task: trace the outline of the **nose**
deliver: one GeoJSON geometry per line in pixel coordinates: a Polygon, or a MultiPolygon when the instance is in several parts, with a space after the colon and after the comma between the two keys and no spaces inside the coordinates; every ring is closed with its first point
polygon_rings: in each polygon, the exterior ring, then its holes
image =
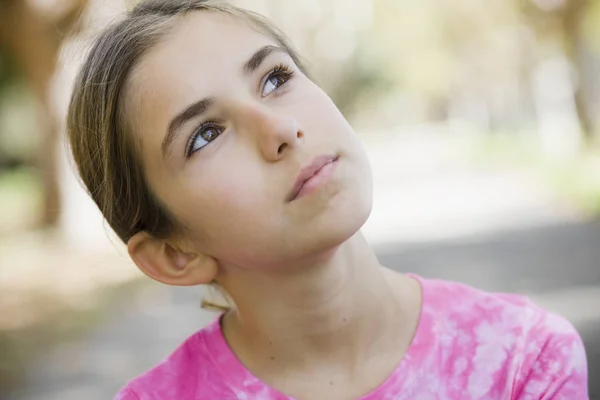
{"type": "Polygon", "coordinates": [[[259,150],[264,159],[271,162],[277,161],[283,158],[295,149],[301,142],[304,136],[298,122],[294,117],[263,104],[251,104],[241,107],[240,127],[258,147],[259,150]]]}

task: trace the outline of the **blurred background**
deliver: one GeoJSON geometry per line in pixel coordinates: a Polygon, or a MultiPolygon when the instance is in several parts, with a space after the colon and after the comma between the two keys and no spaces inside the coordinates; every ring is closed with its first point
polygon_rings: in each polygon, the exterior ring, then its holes
{"type": "MultiPolygon", "coordinates": [[[[268,15],[290,35],[311,66],[315,76],[360,134],[372,163],[375,182],[375,207],[364,230],[385,265],[424,276],[457,280],[486,290],[525,293],[539,304],[567,317],[580,331],[588,350],[591,399],[600,397],[600,0],[366,0],[355,2],[336,0],[305,0],[297,3],[274,0],[240,0],[233,3],[268,15]]],[[[152,283],[137,271],[76,179],[64,140],[64,119],[73,79],[91,41],[101,28],[120,17],[135,1],[117,0],[0,0],[0,399],[109,399],[128,380],[154,365],[184,339],[216,316],[198,308],[203,288],[174,289],[152,283]]]]}

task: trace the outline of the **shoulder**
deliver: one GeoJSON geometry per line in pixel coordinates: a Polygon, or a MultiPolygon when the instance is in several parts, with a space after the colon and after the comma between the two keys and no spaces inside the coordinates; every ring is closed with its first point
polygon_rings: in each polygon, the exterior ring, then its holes
{"type": "Polygon", "coordinates": [[[500,319],[505,322],[512,322],[524,320],[531,320],[531,317],[540,317],[547,313],[544,310],[532,303],[527,297],[515,294],[491,292],[486,291],[461,283],[443,280],[427,279],[417,277],[423,289],[423,305],[424,311],[447,316],[465,323],[472,322],[478,322],[482,319],[491,321],[500,319]]]}
{"type": "Polygon", "coordinates": [[[584,346],[580,336],[572,324],[562,317],[555,314],[546,312],[528,329],[521,365],[521,372],[518,377],[517,382],[518,398],[526,399],[539,398],[559,400],[582,399],[588,399],[588,380],[587,361],[584,346]]]}
{"type": "Polygon", "coordinates": [[[488,327],[493,327],[495,332],[500,332],[506,330],[516,330],[523,334],[534,325],[548,316],[548,312],[532,303],[527,297],[514,294],[487,292],[461,283],[441,280],[427,279],[416,277],[421,283],[423,295],[423,302],[422,311],[431,321],[447,320],[452,321],[458,327],[465,329],[475,329],[483,335],[489,335],[494,332],[482,332],[488,327]]]}
{"type": "Polygon", "coordinates": [[[482,395],[496,391],[504,398],[519,399],[587,399],[587,366],[584,348],[580,337],[573,325],[564,318],[539,307],[526,297],[514,294],[486,292],[460,283],[420,278],[423,289],[423,303],[424,323],[428,323],[430,333],[452,360],[465,359],[469,366],[465,372],[466,380],[472,392],[482,395]],[[490,376],[496,376],[494,383],[489,381],[490,376]]]}
{"type": "Polygon", "coordinates": [[[197,332],[184,341],[171,355],[150,370],[132,380],[116,395],[115,400],[162,400],[166,399],[191,400],[208,400],[216,397],[227,399],[227,388],[223,383],[224,378],[213,359],[213,355],[208,347],[207,338],[215,334],[218,329],[218,320],[205,328],[197,332]]]}

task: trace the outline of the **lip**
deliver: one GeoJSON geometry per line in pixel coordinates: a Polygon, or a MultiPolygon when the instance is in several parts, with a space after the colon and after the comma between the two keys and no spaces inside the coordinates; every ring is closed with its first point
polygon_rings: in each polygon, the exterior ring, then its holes
{"type": "Polygon", "coordinates": [[[299,197],[300,192],[307,181],[319,174],[322,169],[328,165],[337,161],[340,156],[332,155],[318,155],[312,162],[312,163],[302,169],[299,174],[288,196],[288,201],[292,201],[299,197]]]}

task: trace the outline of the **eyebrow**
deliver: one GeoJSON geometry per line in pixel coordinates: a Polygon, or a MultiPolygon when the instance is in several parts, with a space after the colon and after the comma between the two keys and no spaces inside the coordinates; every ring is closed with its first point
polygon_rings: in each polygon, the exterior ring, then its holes
{"type": "Polygon", "coordinates": [[[213,98],[204,98],[192,104],[174,118],[170,123],[168,128],[168,132],[162,143],[162,149],[163,157],[165,157],[169,154],[170,148],[174,142],[180,127],[189,120],[206,112],[214,102],[213,98]]]}
{"type": "MultiPolygon", "coordinates": [[[[163,157],[166,158],[169,153],[170,149],[174,142],[181,126],[191,119],[204,113],[214,104],[214,98],[205,98],[193,103],[175,117],[173,118],[168,127],[167,134],[162,142],[162,149],[163,157]]],[[[243,73],[247,75],[257,70],[268,56],[277,52],[281,52],[288,53],[283,48],[272,45],[266,45],[255,52],[243,65],[243,73]]]]}
{"type": "Polygon", "coordinates": [[[244,65],[243,70],[245,74],[251,73],[258,69],[262,63],[271,53],[281,52],[288,53],[280,47],[272,45],[266,45],[255,52],[252,56],[244,65]]]}

